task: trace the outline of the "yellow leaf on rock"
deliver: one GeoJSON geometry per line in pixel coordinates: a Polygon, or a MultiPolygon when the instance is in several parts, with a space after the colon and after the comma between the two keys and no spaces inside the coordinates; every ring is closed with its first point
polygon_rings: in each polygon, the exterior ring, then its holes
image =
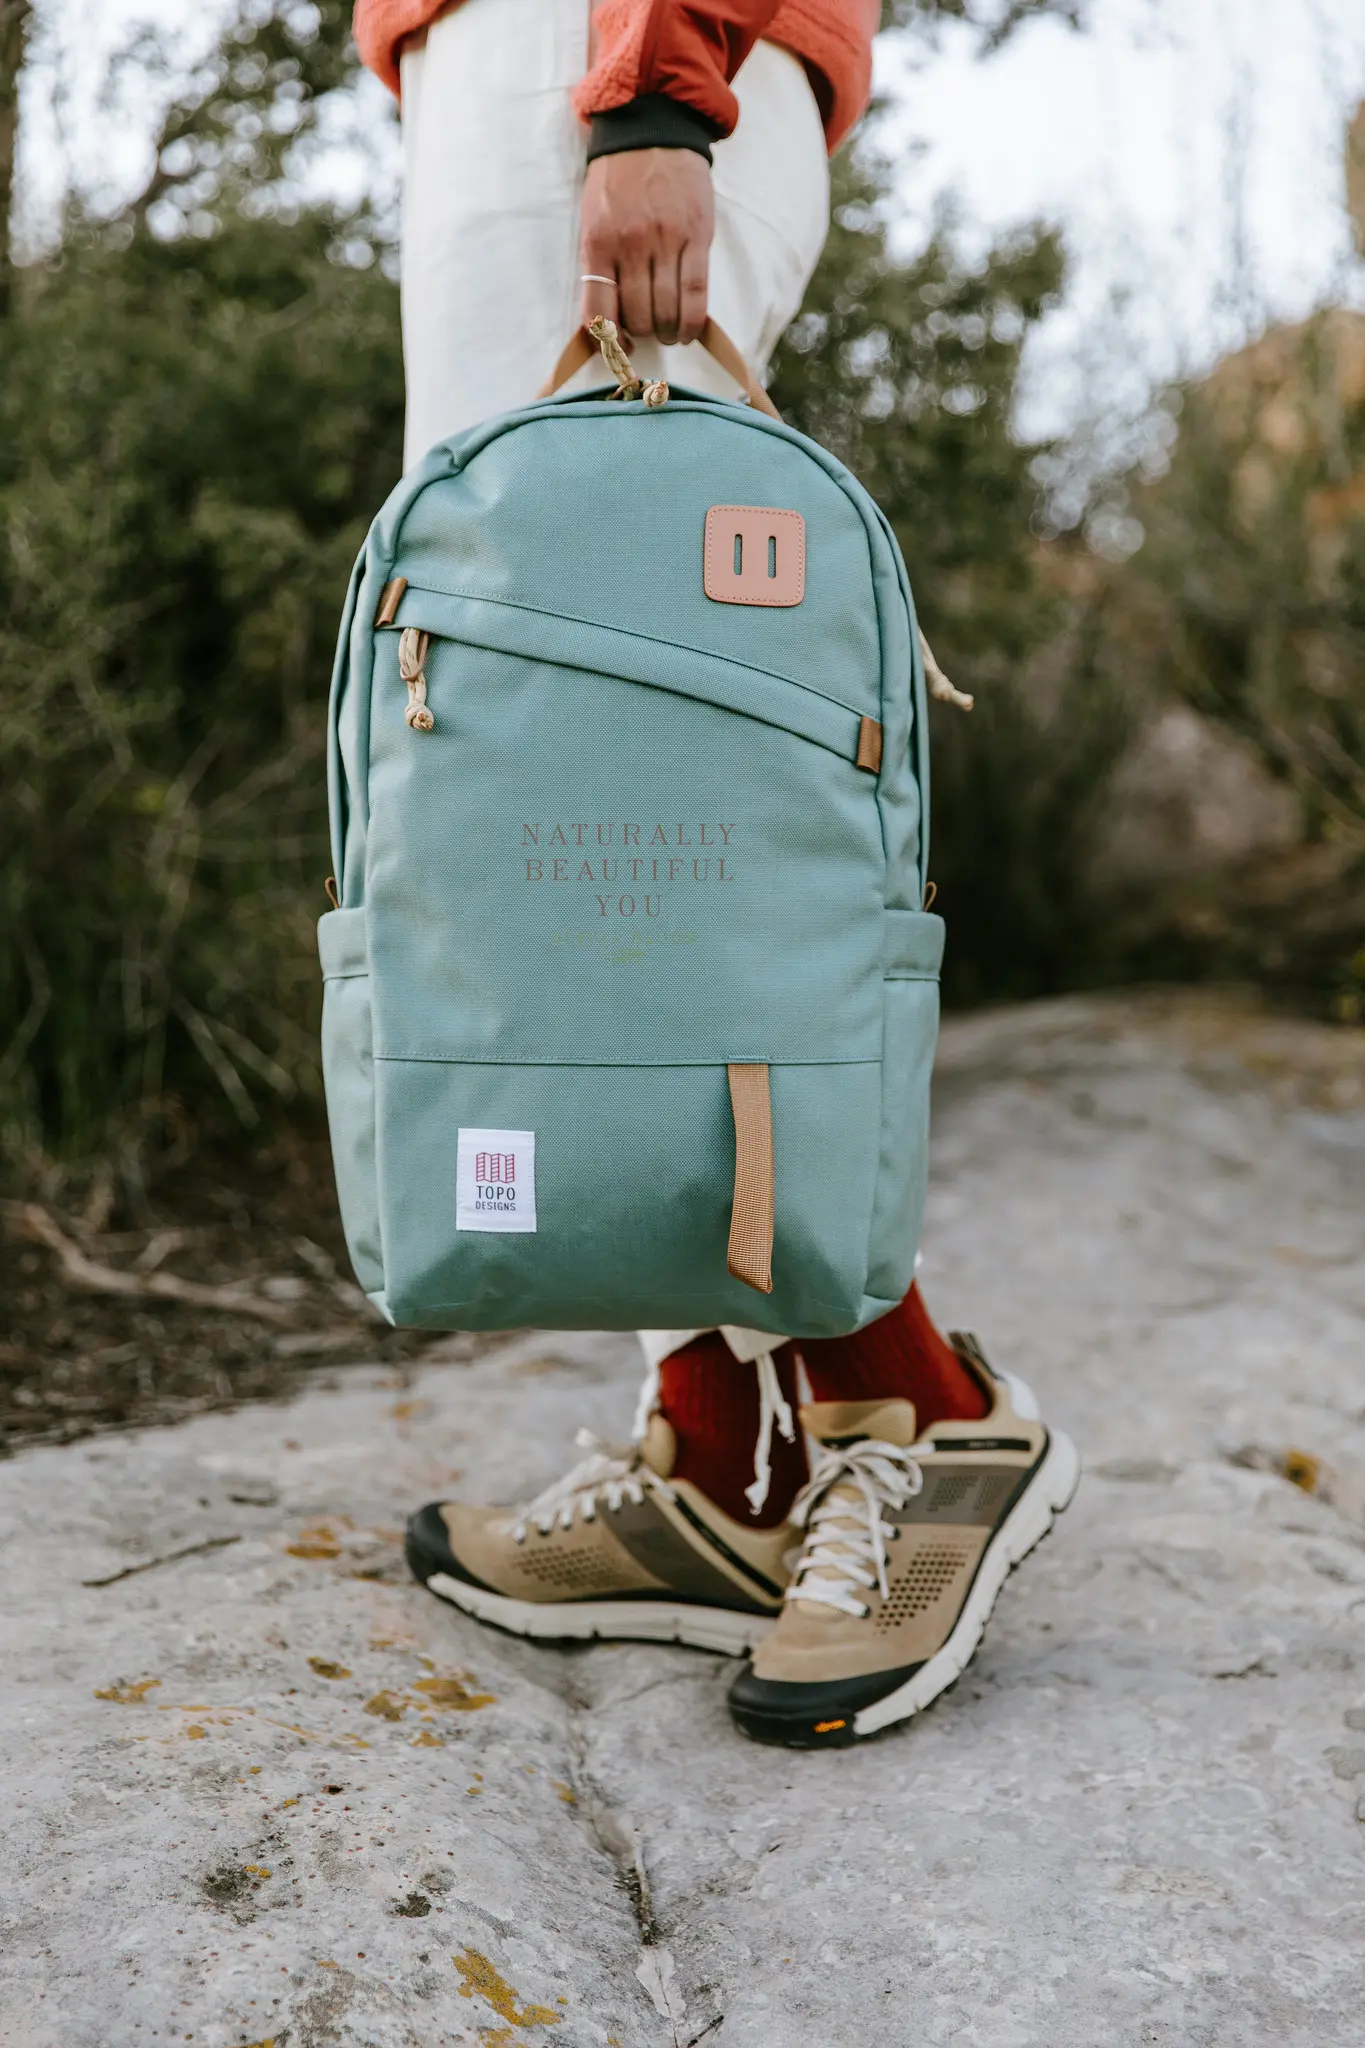
{"type": "Polygon", "coordinates": [[[1285,1452],[1281,1470],[1285,1479],[1311,1495],[1317,1492],[1321,1475],[1321,1464],[1319,1459],[1309,1453],[1294,1449],[1290,1449],[1285,1452]]]}
{"type": "Polygon", "coordinates": [[[329,1680],[342,1680],[350,1678],[352,1674],[349,1669],[337,1663],[311,1655],[307,1660],[310,1668],[316,1675],[329,1680]]]}
{"type": "Polygon", "coordinates": [[[379,1692],[366,1702],[363,1710],[368,1714],[394,1722],[401,1719],[405,1711],[407,1702],[393,1692],[385,1690],[379,1692]]]}
{"type": "Polygon", "coordinates": [[[413,1689],[429,1698],[436,1707],[451,1710],[474,1710],[495,1703],[495,1696],[484,1693],[471,1693],[459,1679],[434,1677],[415,1680],[413,1689]]]}

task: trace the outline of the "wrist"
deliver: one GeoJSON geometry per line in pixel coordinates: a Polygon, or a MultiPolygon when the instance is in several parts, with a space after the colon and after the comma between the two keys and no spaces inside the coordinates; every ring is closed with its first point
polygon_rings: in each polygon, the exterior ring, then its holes
{"type": "Polygon", "coordinates": [[[692,151],[711,164],[711,146],[722,133],[716,123],[687,104],[657,93],[641,95],[625,105],[592,116],[587,153],[589,163],[601,156],[654,148],[674,148],[692,151]]]}

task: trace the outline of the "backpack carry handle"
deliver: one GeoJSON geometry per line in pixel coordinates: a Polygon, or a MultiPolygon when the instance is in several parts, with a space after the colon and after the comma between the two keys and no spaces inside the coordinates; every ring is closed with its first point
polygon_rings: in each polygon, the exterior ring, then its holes
{"type": "MultiPolygon", "coordinates": [[[[774,419],[781,419],[777,409],[734,343],[714,319],[708,317],[699,341],[713,359],[744,391],[751,405],[774,419]]],[[[536,395],[539,399],[552,396],[597,353],[598,342],[586,327],[580,327],[563,350],[549,378],[536,395]]]]}

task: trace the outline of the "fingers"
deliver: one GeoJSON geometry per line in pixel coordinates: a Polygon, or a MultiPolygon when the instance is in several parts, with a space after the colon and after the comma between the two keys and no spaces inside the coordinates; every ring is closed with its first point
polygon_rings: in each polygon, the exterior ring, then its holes
{"type": "Polygon", "coordinates": [[[621,323],[630,334],[638,338],[654,333],[652,268],[648,240],[643,234],[628,233],[622,236],[617,249],[617,269],[621,323]]]}
{"type": "Polygon", "coordinates": [[[581,312],[585,324],[601,313],[637,339],[653,334],[666,346],[698,339],[705,323],[710,242],[715,224],[710,168],[702,157],[688,150],[647,149],[597,158],[588,168],[583,190],[580,243],[581,271],[595,281],[582,284],[581,312]],[[595,279],[615,279],[615,287],[595,279]]]}
{"type": "Polygon", "coordinates": [[[664,248],[655,258],[651,268],[653,319],[653,332],[661,344],[672,347],[678,339],[680,296],[678,251],[664,248]]]}
{"type": "Polygon", "coordinates": [[[677,337],[679,343],[688,344],[699,339],[706,324],[708,304],[709,241],[700,241],[693,239],[684,246],[679,263],[677,337]]]}
{"type": "Polygon", "coordinates": [[[652,249],[644,239],[628,238],[617,249],[618,286],[615,295],[599,287],[584,286],[584,304],[590,291],[603,293],[602,303],[594,300],[594,309],[614,318],[630,334],[638,338],[653,335],[665,347],[699,338],[706,318],[709,249],[705,246],[668,240],[652,249]]]}

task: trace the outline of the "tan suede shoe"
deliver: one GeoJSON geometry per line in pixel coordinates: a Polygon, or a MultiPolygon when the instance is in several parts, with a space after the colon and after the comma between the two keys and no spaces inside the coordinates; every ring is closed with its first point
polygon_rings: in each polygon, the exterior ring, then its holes
{"type": "Polygon", "coordinates": [[[432,1591],[482,1620],[528,1637],[672,1641],[740,1655],[762,1640],[778,1612],[800,1535],[789,1523],[770,1529],[747,1528],[731,1520],[691,1483],[671,1479],[676,1444],[670,1424],[656,1412],[640,1445],[613,1446],[579,1433],[591,1455],[527,1506],[514,1510],[435,1502],[417,1512],[408,1524],[406,1554],[413,1573],[432,1591]]]}
{"type": "Polygon", "coordinates": [[[1079,1458],[1071,1440],[1042,1426],[1035,1399],[1022,1381],[992,1371],[973,1338],[954,1336],[954,1345],[986,1390],[991,1407],[980,1421],[940,1421],[919,1441],[913,1406],[904,1400],[810,1404],[801,1419],[824,1450],[792,1516],[806,1531],[780,1620],[731,1689],[730,1706],[739,1729],[755,1739],[801,1747],[845,1745],[914,1715],[954,1681],[974,1654],[1003,1581],[1070,1502],[1079,1478],[1079,1458]]]}

